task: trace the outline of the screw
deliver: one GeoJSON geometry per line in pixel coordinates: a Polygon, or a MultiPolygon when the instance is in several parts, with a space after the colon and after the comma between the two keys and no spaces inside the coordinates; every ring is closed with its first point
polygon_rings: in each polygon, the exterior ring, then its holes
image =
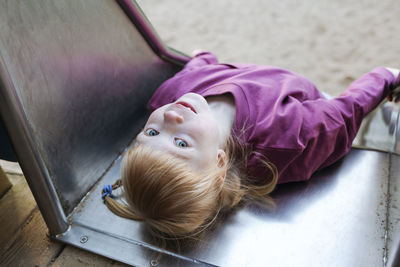
{"type": "Polygon", "coordinates": [[[158,265],[158,261],[156,260],[151,260],[150,265],[153,267],[157,266],[158,265]]]}
{"type": "Polygon", "coordinates": [[[80,243],[86,243],[88,241],[88,237],[86,236],[81,236],[80,241],[80,243]]]}

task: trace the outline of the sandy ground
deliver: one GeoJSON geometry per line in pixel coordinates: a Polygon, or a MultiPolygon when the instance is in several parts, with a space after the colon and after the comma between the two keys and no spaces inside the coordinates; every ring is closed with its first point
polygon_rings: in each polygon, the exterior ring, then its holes
{"type": "Polygon", "coordinates": [[[400,2],[396,0],[375,0],[353,1],[337,0],[333,1],[323,0],[309,0],[305,1],[285,0],[274,1],[266,0],[229,1],[225,0],[138,0],[139,4],[163,40],[169,46],[189,54],[196,49],[202,49],[214,52],[222,62],[245,62],[279,66],[290,69],[303,75],[311,80],[322,90],[337,96],[355,79],[376,66],[388,66],[400,68],[400,2]]]}

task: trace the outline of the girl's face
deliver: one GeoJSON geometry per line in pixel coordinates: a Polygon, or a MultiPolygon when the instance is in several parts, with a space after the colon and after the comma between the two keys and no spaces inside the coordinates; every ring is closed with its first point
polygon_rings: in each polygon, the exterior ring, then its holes
{"type": "Polygon", "coordinates": [[[219,148],[219,131],[216,119],[206,101],[202,96],[193,93],[189,93],[184,95],[173,103],[162,106],[153,112],[150,116],[142,132],[137,136],[136,140],[138,144],[150,146],[154,149],[169,153],[184,160],[197,170],[201,171],[216,164],[221,165],[221,160],[225,161],[225,152],[219,148]]]}

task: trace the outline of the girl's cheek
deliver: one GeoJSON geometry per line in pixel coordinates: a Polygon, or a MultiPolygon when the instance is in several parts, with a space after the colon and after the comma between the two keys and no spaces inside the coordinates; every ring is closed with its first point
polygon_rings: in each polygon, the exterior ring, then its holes
{"type": "Polygon", "coordinates": [[[202,135],[208,135],[206,136],[214,135],[218,133],[218,129],[216,123],[215,123],[212,121],[207,121],[197,125],[198,131],[202,133],[202,135]]]}
{"type": "Polygon", "coordinates": [[[150,123],[155,123],[160,122],[162,117],[163,111],[162,109],[163,107],[160,108],[152,112],[149,117],[146,123],[147,126],[150,123]]]}

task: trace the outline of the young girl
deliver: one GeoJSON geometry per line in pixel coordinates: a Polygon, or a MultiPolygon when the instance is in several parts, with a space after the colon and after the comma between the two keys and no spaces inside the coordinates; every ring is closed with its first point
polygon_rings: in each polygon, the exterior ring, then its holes
{"type": "MultiPolygon", "coordinates": [[[[399,70],[379,67],[356,80],[341,96],[327,100],[310,81],[290,71],[274,67],[245,64],[218,64],[216,56],[203,51],[188,62],[183,70],[162,84],[151,98],[149,105],[153,111],[141,133],[137,135],[135,144],[124,157],[121,172],[127,207],[112,199],[110,188],[104,192],[106,203],[112,211],[124,217],[145,221],[155,233],[176,237],[185,237],[199,233],[211,224],[221,210],[228,210],[233,207],[245,196],[265,197],[280,183],[308,180],[314,172],[332,164],[344,156],[350,149],[362,119],[386,97],[393,98],[394,90],[400,83],[399,70]]],[[[118,182],[112,188],[117,188],[122,182],[118,182]]]]}

